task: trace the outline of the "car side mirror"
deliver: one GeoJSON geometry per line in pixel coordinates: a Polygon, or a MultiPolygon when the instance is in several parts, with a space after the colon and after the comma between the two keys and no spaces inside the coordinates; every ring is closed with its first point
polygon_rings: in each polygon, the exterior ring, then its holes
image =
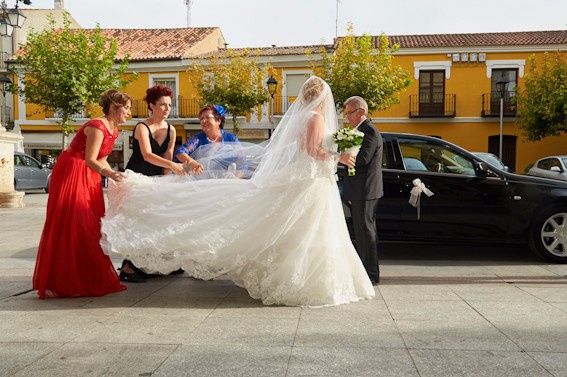
{"type": "Polygon", "coordinates": [[[499,177],[489,166],[486,162],[482,161],[476,161],[477,171],[478,175],[484,177],[499,177]]]}
{"type": "Polygon", "coordinates": [[[488,164],[483,161],[476,161],[477,169],[479,171],[484,172],[488,170],[488,164]]]}
{"type": "Polygon", "coordinates": [[[562,169],[560,167],[556,166],[552,166],[550,169],[550,171],[560,173],[562,172],[562,169]]]}

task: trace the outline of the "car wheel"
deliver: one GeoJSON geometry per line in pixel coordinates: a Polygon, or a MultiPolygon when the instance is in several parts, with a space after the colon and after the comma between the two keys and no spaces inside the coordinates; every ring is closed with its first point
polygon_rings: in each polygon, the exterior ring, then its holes
{"type": "Polygon", "coordinates": [[[539,215],[532,225],[530,236],[530,248],[539,256],[551,261],[559,263],[567,263],[567,208],[557,206],[546,210],[539,215]]]}
{"type": "Polygon", "coordinates": [[[44,189],[45,193],[49,193],[49,188],[50,180],[48,180],[45,188],[44,189]]]}

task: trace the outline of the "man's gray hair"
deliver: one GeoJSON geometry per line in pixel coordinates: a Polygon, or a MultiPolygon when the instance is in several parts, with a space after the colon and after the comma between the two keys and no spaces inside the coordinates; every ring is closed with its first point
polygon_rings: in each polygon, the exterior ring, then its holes
{"type": "Polygon", "coordinates": [[[362,97],[358,96],[353,96],[344,101],[343,107],[344,106],[345,107],[350,104],[354,106],[355,108],[359,108],[364,109],[365,115],[368,115],[368,105],[367,103],[362,97]]]}

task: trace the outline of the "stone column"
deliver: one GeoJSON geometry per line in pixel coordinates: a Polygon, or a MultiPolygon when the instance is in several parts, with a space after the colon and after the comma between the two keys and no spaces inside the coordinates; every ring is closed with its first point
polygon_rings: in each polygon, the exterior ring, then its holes
{"type": "Polygon", "coordinates": [[[14,153],[15,145],[23,139],[23,137],[19,135],[7,132],[4,127],[0,126],[0,208],[20,208],[24,206],[23,199],[25,193],[15,191],[14,182],[14,153]]]}

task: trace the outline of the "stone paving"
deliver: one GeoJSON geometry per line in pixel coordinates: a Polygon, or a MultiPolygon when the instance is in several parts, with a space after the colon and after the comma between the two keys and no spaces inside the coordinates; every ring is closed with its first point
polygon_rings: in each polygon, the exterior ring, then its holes
{"type": "Polygon", "coordinates": [[[386,246],[382,270],[383,278],[374,300],[330,308],[265,307],[227,280],[199,281],[185,275],[156,278],[144,284],[130,284],[128,291],[100,298],[54,299],[39,301],[30,289],[36,251],[44,216],[46,195],[29,193],[25,196],[26,208],[0,210],[0,376],[386,376],[567,376],[567,265],[551,265],[534,258],[524,250],[495,248],[479,250],[453,247],[433,248],[386,246]]]}

